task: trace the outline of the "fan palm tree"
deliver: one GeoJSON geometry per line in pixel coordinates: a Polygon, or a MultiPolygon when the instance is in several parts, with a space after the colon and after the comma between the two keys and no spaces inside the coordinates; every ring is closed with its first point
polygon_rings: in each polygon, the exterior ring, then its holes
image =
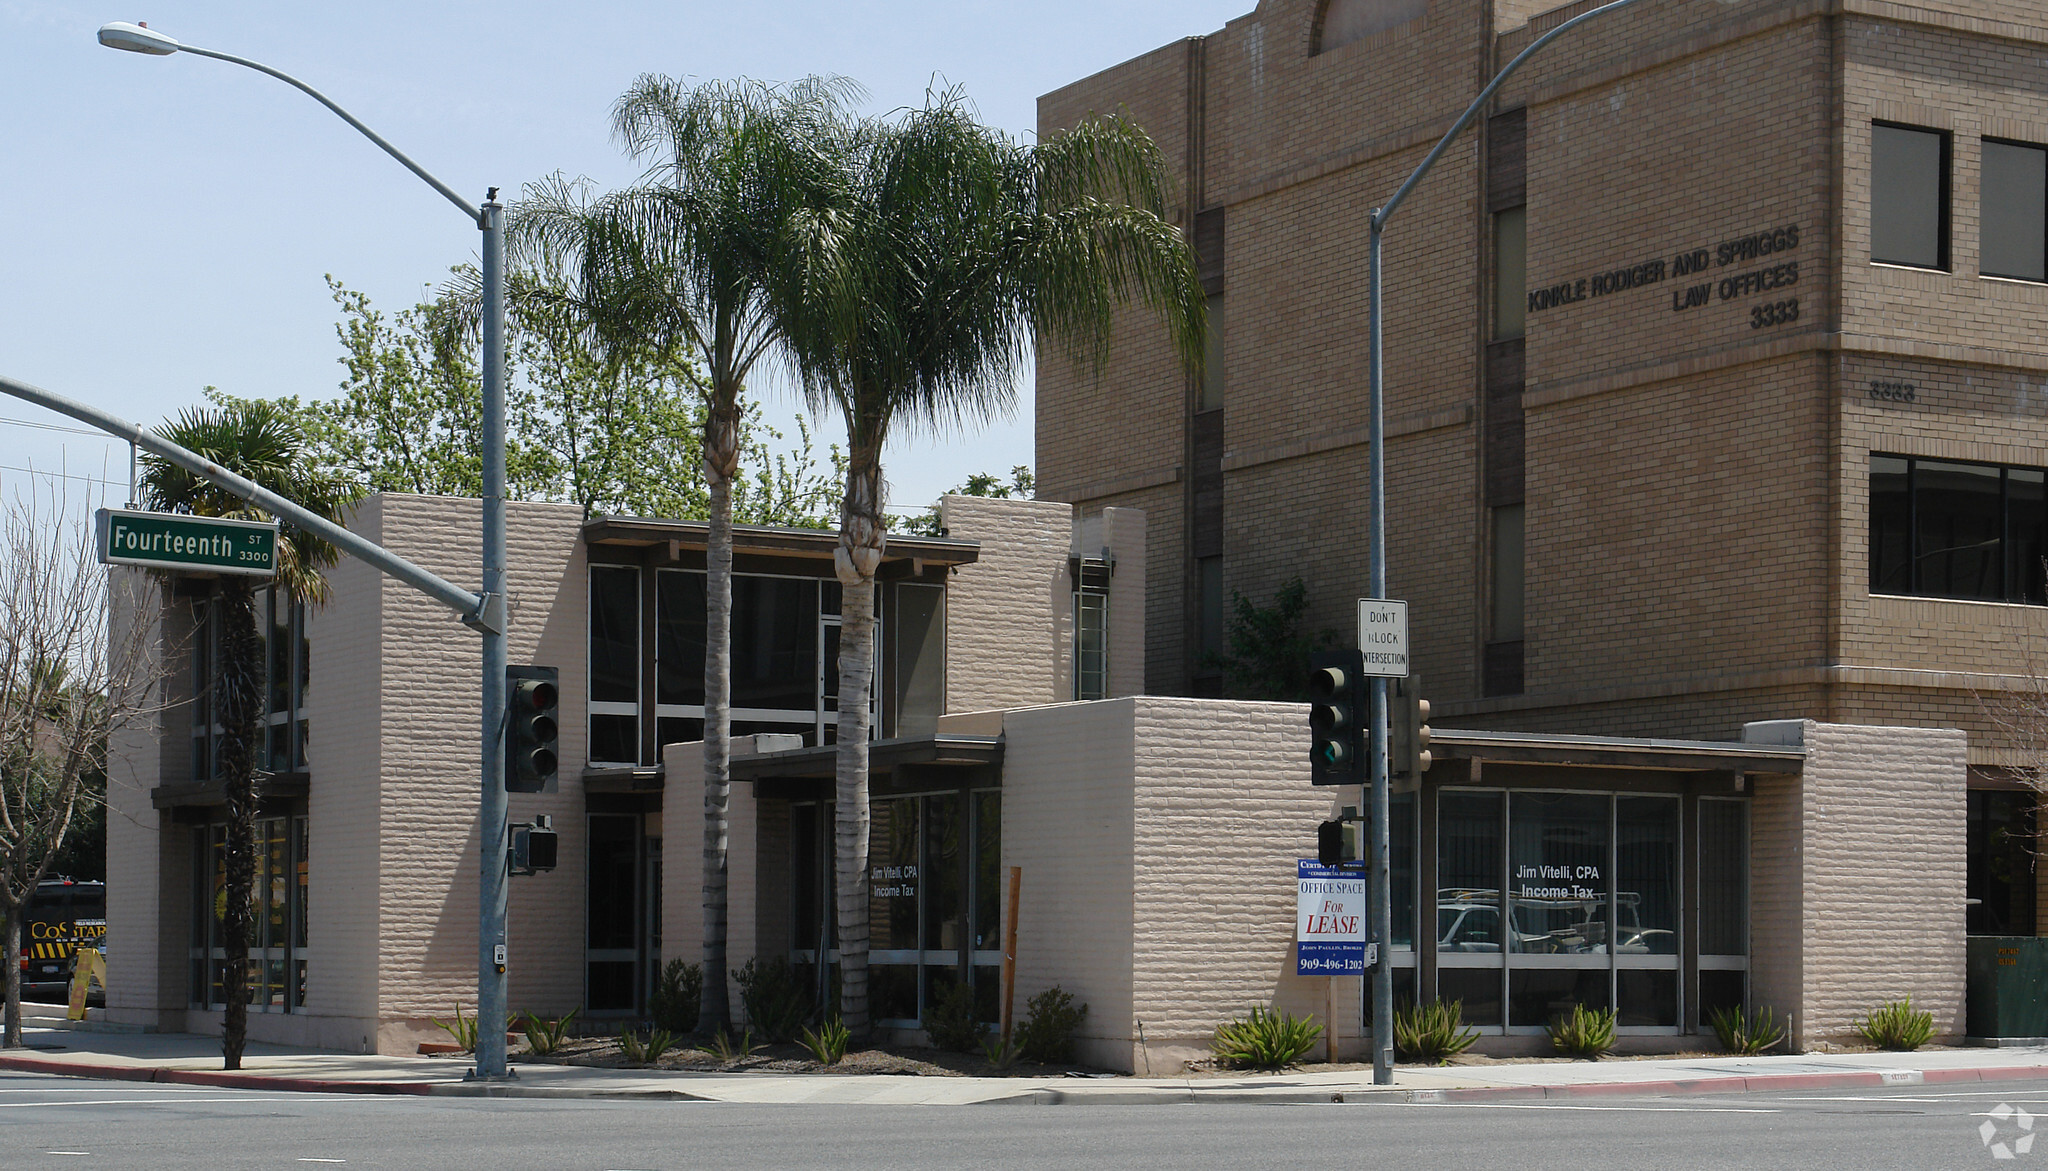
{"type": "Polygon", "coordinates": [[[1164,218],[1167,179],[1161,156],[1147,135],[1120,117],[1096,117],[1029,147],[977,123],[958,92],[946,92],[886,123],[867,123],[854,146],[829,243],[844,255],[843,301],[813,303],[795,348],[814,408],[842,413],[849,437],[849,462],[835,566],[842,587],[836,777],[835,870],[843,1023],[858,1036],[868,1032],[868,739],[875,636],[875,574],[886,546],[882,452],[896,421],[942,430],[967,428],[1009,411],[1036,334],[1097,365],[1106,357],[1117,311],[1135,300],[1163,318],[1186,369],[1198,372],[1206,326],[1204,299],[1193,258],[1179,230],[1164,218]]]}
{"type": "Polygon", "coordinates": [[[513,242],[520,260],[563,277],[567,303],[601,343],[689,355],[700,369],[705,406],[702,445],[708,500],[703,746],[705,784],[703,990],[697,1031],[707,1035],[725,1028],[730,1013],[726,973],[733,485],[739,474],[743,385],[756,364],[784,342],[794,299],[829,300],[815,285],[832,277],[814,258],[837,256],[819,200],[841,169],[836,157],[848,133],[842,105],[857,89],[844,80],[815,78],[783,87],[744,80],[694,85],[644,74],[618,99],[613,112],[613,135],[647,170],[636,187],[591,199],[581,185],[556,179],[530,187],[512,220],[513,242]]]}
{"type": "MultiPolygon", "coordinates": [[[[253,881],[258,741],[264,706],[264,649],[257,630],[255,578],[225,574],[215,581],[210,605],[218,628],[218,675],[211,683],[220,730],[217,768],[224,789],[226,822],[223,942],[225,951],[223,1053],[226,1069],[239,1069],[246,1037],[248,954],[253,927],[253,881]]],[[[292,419],[267,400],[238,400],[220,408],[190,408],[156,431],[161,437],[333,521],[363,495],[354,480],[320,467],[292,419]]],[[[213,483],[157,455],[143,456],[142,496],[150,509],[211,517],[270,520],[269,514],[213,483]]],[[[297,602],[318,604],[331,592],[323,570],[336,562],[340,552],[324,540],[285,524],[278,539],[274,587],[297,602]]]]}

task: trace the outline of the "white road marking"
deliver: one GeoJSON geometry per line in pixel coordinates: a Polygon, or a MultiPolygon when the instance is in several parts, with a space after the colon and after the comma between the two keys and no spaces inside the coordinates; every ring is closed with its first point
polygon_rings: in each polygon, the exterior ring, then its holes
{"type": "Polygon", "coordinates": [[[300,1157],[297,1161],[303,1163],[344,1164],[348,1161],[344,1159],[323,1158],[315,1157],[300,1157]]]}
{"type": "Polygon", "coordinates": [[[45,1152],[47,1155],[64,1156],[79,1156],[90,1157],[90,1152],[79,1151],[49,1150],[45,1152]]]}
{"type": "Polygon", "coordinates": [[[1600,1112],[1740,1113],[1780,1113],[1786,1111],[1776,1108],[1716,1107],[1654,1106],[1608,1106],[1555,1103],[1417,1102],[1406,1102],[1395,1105],[1431,1108],[1552,1110],[1600,1112]]]}
{"type": "Polygon", "coordinates": [[[10,1102],[0,1103],[0,1110],[9,1109],[38,1108],[68,1106],[94,1106],[148,1104],[230,1103],[278,1103],[303,1100],[303,1094],[270,1098],[236,1097],[197,1098],[188,1096],[152,1099],[125,1098],[32,1102],[10,1102]]]}

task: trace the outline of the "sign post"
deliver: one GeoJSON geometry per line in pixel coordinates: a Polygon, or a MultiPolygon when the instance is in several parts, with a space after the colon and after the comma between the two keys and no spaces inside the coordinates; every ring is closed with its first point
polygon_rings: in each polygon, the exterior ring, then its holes
{"type": "Polygon", "coordinates": [[[275,574],[279,524],[275,520],[266,522],[118,509],[99,509],[96,515],[95,542],[99,560],[102,564],[139,566],[153,569],[269,577],[275,574]]]}

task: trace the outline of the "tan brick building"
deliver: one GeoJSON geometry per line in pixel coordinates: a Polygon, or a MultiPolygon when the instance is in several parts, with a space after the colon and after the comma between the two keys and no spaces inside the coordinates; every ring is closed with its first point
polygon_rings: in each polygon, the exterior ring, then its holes
{"type": "MultiPolygon", "coordinates": [[[[2012,0],[1652,0],[1572,31],[1525,64],[1390,222],[1385,274],[1389,592],[1410,601],[1417,667],[1442,725],[1726,739],[1750,721],[1787,718],[1965,728],[1974,788],[2010,785],[2000,767],[2027,760],[1991,715],[2009,696],[2037,691],[2048,640],[2041,484],[2048,461],[2048,288],[2042,241],[2048,162],[2048,14],[2012,0]]],[[[1156,328],[1134,315],[1101,375],[1041,356],[1037,396],[1040,495],[1078,507],[1138,506],[1150,517],[1149,690],[1213,694],[1220,682],[1202,653],[1219,645],[1232,592],[1264,604],[1297,573],[1309,588],[1311,623],[1351,641],[1349,608],[1366,584],[1367,214],[1396,188],[1495,71],[1544,31],[1597,5],[1514,0],[1265,0],[1247,15],[1044,96],[1041,132],[1121,108],[1152,132],[1182,181],[1181,218],[1197,249],[1219,339],[1201,385],[1180,377],[1156,328]]],[[[2023,817],[2006,799],[1985,799],[1978,820],[2023,817]]]]}
{"type": "MultiPolygon", "coordinates": [[[[1919,4],[1656,0],[1577,30],[1528,63],[1406,204],[1386,235],[1391,593],[1412,600],[1420,671],[1449,723],[1726,737],[1747,720],[1794,713],[1985,728],[1967,692],[2007,685],[2047,626],[2033,513],[1987,552],[1986,584],[1930,531],[1914,549],[1922,580],[1878,581],[1872,542],[1873,453],[2032,471],[2048,462],[2040,239],[1995,238],[2040,209],[2039,174],[1986,184],[1984,169],[2038,168],[2048,136],[2048,19],[2033,5],[1949,0],[1919,4]],[[1930,255],[1886,260],[1873,228],[1873,140],[1889,131],[1938,151],[1930,255]]],[[[1153,132],[1183,179],[1187,222],[1221,323],[1218,367],[1205,387],[1181,379],[1156,334],[1135,318],[1101,377],[1042,357],[1037,398],[1041,495],[1079,506],[1142,505],[1152,519],[1148,686],[1156,692],[1196,692],[1212,682],[1198,656],[1220,604],[1203,582],[1262,601],[1294,573],[1307,578],[1317,626],[1343,631],[1364,570],[1366,214],[1406,176],[1493,70],[1545,29],[1593,6],[1432,0],[1271,0],[1217,33],[1174,44],[1045,96],[1040,127],[1048,132],[1090,111],[1124,109],[1153,132]],[[1323,25],[1388,26],[1341,45],[1323,25]]],[[[1972,761],[1997,763],[1996,744],[1977,737],[1972,761]]],[[[2015,478],[2005,507],[2034,508],[2015,478]]]]}

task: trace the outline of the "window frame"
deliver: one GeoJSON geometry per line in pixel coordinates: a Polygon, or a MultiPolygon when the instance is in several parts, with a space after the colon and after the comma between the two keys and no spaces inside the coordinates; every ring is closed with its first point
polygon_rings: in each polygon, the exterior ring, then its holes
{"type": "MultiPolygon", "coordinates": [[[[2048,479],[2048,469],[2032,466],[1914,455],[1872,450],[1866,468],[1867,480],[1875,480],[1871,465],[1878,459],[1900,460],[1906,464],[1906,522],[1905,541],[1906,583],[1904,590],[1880,589],[1877,539],[1877,514],[1874,483],[1865,483],[1866,585],[1871,597],[1902,597],[1932,600],[2035,606],[2048,605],[2048,572],[2037,572],[2031,583],[2011,562],[2014,555],[2014,510],[2011,486],[2014,472],[2034,473],[2048,479]],[[1931,593],[1921,583],[1924,556],[1919,549],[1921,520],[1919,468],[1922,464],[1960,465],[1997,470],[1999,474],[1999,576],[2001,596],[1995,598],[1947,593],[1931,593]]],[[[2042,521],[2035,535],[2037,547],[2048,552],[2048,511],[2044,511],[2042,521]]]]}
{"type": "Polygon", "coordinates": [[[2016,281],[2033,284],[2048,283],[2048,145],[1994,136],[1982,136],[1979,143],[1979,276],[1985,278],[2016,281]],[[1986,219],[1985,208],[1987,189],[1984,180],[1984,160],[1988,154],[1985,147],[1997,146],[2029,150],[2039,155],[2043,171],[2042,232],[2041,276],[2024,276],[1986,271],[1983,260],[1985,252],[1983,237],[1986,219]]]}
{"type": "Polygon", "coordinates": [[[1953,271],[1953,180],[1954,166],[1953,133],[1948,130],[1874,118],[1871,122],[1871,153],[1869,210],[1870,230],[1869,251],[1872,264],[1926,271],[1953,271]],[[1935,136],[1939,145],[1936,203],[1936,263],[1931,266],[1908,260],[1888,259],[1877,255],[1876,225],[1878,198],[1876,176],[1876,131],[1879,127],[1935,136]]]}

